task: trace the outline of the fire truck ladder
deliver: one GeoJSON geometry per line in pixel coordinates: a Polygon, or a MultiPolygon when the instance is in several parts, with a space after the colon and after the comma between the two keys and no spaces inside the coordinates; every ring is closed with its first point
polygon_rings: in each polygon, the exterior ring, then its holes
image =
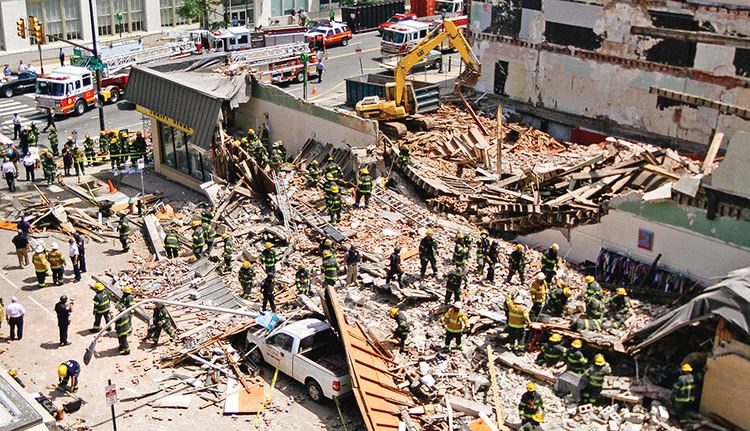
{"type": "Polygon", "coordinates": [[[252,65],[280,59],[287,57],[298,57],[303,53],[310,53],[309,44],[302,42],[293,43],[280,45],[234,52],[230,53],[230,62],[245,63],[252,65]]]}
{"type": "MultiPolygon", "coordinates": [[[[167,44],[160,46],[103,58],[103,62],[106,66],[109,74],[115,73],[125,68],[136,65],[162,59],[170,58],[178,55],[191,54],[195,49],[195,44],[191,41],[181,41],[167,44]]],[[[84,67],[88,67],[91,57],[82,58],[80,66],[84,67]]]]}

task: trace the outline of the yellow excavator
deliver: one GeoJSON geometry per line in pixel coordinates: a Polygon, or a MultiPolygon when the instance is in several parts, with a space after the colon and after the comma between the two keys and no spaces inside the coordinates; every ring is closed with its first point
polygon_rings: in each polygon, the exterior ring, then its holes
{"type": "Polygon", "coordinates": [[[459,53],[466,65],[466,69],[456,79],[456,88],[460,96],[460,85],[474,87],[481,73],[481,65],[475,56],[468,42],[454,23],[445,19],[442,24],[430,33],[405,55],[395,68],[394,82],[387,83],[385,89],[385,100],[381,100],[378,96],[370,96],[357,103],[355,107],[356,112],[364,118],[382,121],[401,120],[417,113],[418,108],[412,83],[405,79],[412,67],[433,50],[447,40],[459,53]]]}

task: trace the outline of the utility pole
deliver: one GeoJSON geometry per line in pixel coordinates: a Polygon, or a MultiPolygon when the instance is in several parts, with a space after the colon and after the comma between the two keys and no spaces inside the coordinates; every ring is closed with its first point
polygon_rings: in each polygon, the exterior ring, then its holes
{"type": "Polygon", "coordinates": [[[90,20],[92,34],[93,48],[92,52],[96,62],[95,68],[96,88],[96,103],[98,108],[100,131],[104,131],[105,129],[104,110],[101,98],[101,87],[100,83],[101,75],[101,63],[98,55],[97,36],[97,31],[95,23],[93,0],[88,0],[90,20]]]}

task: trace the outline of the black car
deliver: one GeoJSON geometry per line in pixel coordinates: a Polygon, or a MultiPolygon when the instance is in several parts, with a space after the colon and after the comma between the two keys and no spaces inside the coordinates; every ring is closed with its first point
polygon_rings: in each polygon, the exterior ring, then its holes
{"type": "Polygon", "coordinates": [[[16,78],[6,82],[0,82],[0,94],[8,98],[13,97],[14,94],[19,94],[34,91],[37,78],[37,74],[33,72],[20,72],[16,78]]]}

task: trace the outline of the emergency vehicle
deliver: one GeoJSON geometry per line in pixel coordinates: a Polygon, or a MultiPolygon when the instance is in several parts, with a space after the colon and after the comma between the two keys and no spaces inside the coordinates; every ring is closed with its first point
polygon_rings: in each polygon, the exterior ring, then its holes
{"type": "Polygon", "coordinates": [[[251,30],[246,27],[230,27],[228,28],[211,31],[208,35],[209,42],[213,50],[221,52],[224,51],[234,51],[252,48],[251,30]]]}
{"type": "MultiPolygon", "coordinates": [[[[413,20],[405,21],[392,26],[384,30],[381,42],[381,53],[384,55],[402,55],[408,52],[422,39],[427,36],[429,32],[437,28],[442,25],[443,19],[442,14],[437,16],[423,17],[413,20]]],[[[464,15],[444,19],[450,21],[460,30],[464,32],[468,24],[468,17],[464,15]]],[[[447,48],[447,45],[440,48],[447,48]]]]}
{"type": "Polygon", "coordinates": [[[316,66],[318,60],[316,54],[310,50],[309,46],[304,41],[276,46],[259,48],[231,53],[229,57],[230,64],[241,63],[248,65],[261,82],[277,84],[293,81],[301,83],[304,81],[304,65],[300,58],[304,53],[308,58],[307,69],[308,77],[317,75],[316,66]]]}
{"type": "Polygon", "coordinates": [[[339,44],[344,46],[348,45],[349,40],[353,38],[353,33],[346,23],[331,21],[322,21],[305,33],[306,40],[312,47],[321,48],[339,44]]]}
{"type": "Polygon", "coordinates": [[[378,26],[378,33],[382,36],[384,30],[404,21],[414,20],[417,16],[413,13],[400,13],[394,15],[386,21],[382,23],[378,26]]]}
{"type": "MultiPolygon", "coordinates": [[[[87,68],[75,66],[65,66],[54,69],[49,75],[39,76],[36,83],[36,99],[37,109],[51,109],[57,114],[65,115],[72,113],[76,115],[81,115],[90,107],[96,106],[95,78],[92,72],[87,68]]],[[[121,74],[102,79],[101,85],[102,91],[101,98],[103,103],[117,103],[127,84],[128,74],[121,74]]]]}

